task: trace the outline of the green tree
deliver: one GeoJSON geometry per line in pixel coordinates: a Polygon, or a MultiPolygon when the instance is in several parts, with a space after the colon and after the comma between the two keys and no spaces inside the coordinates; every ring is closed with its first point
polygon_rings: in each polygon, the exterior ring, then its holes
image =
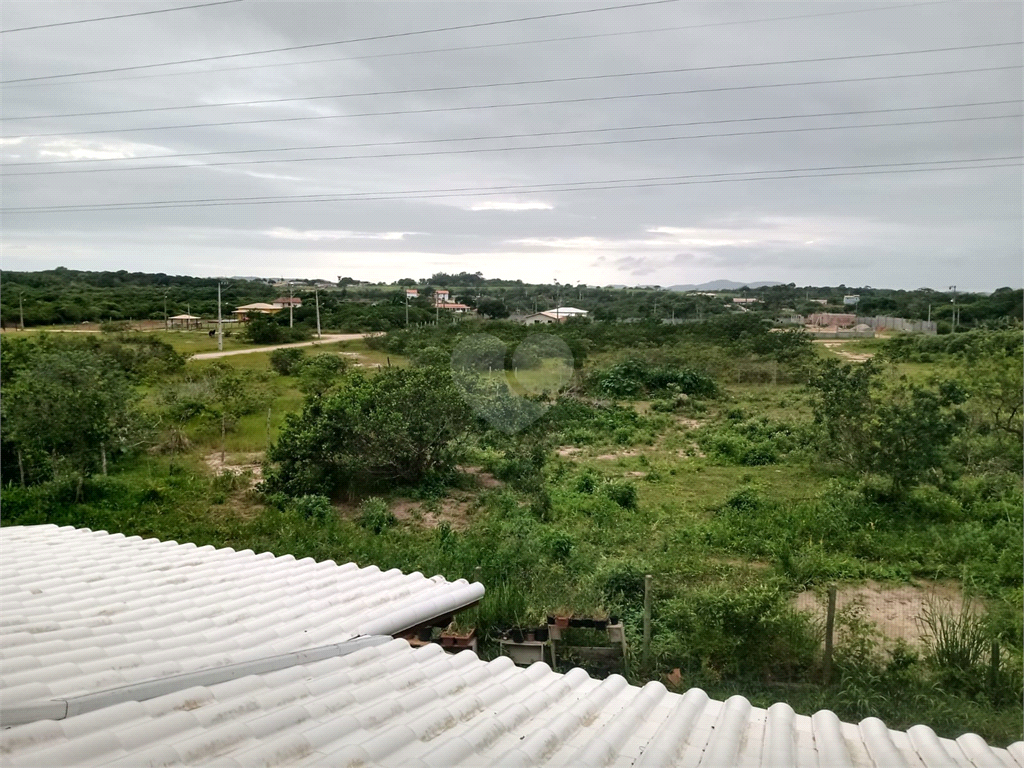
{"type": "Polygon", "coordinates": [[[141,420],[135,406],[137,398],[123,372],[103,356],[80,348],[58,352],[42,352],[18,376],[15,382],[5,389],[3,399],[3,438],[14,443],[20,460],[27,455],[49,458],[51,476],[56,479],[64,471],[78,475],[80,490],[82,479],[100,468],[106,474],[108,458],[129,450],[137,444],[141,420]]]}
{"type": "Polygon", "coordinates": [[[446,371],[433,368],[398,369],[393,367],[370,377],[358,372],[350,373],[343,387],[322,397],[307,397],[302,413],[290,415],[277,443],[268,451],[267,489],[295,496],[310,494],[330,495],[353,491],[356,485],[395,483],[415,484],[429,476],[451,472],[462,452],[462,439],[472,422],[467,404],[446,371]]]}
{"type": "Polygon", "coordinates": [[[498,319],[507,318],[510,313],[508,308],[501,299],[489,297],[482,297],[477,304],[477,308],[480,313],[492,319],[498,319]]]}
{"type": "Polygon", "coordinates": [[[954,382],[941,382],[928,386],[909,383],[905,377],[886,383],[880,366],[872,361],[857,365],[846,365],[829,359],[809,382],[818,395],[815,404],[815,421],[821,428],[821,451],[824,456],[838,461],[857,473],[875,473],[890,477],[895,495],[900,495],[944,463],[950,443],[966,424],[966,415],[959,406],[966,400],[966,393],[954,382]]]}

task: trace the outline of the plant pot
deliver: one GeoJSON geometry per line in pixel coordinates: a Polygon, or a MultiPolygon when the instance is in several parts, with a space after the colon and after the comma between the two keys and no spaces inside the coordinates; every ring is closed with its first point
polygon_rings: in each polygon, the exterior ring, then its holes
{"type": "Polygon", "coordinates": [[[550,625],[555,625],[556,623],[556,617],[552,615],[548,615],[547,618],[547,624],[550,625]]]}
{"type": "Polygon", "coordinates": [[[525,638],[527,642],[534,642],[535,640],[535,631],[531,631],[526,632],[526,636],[525,638]]]}
{"type": "Polygon", "coordinates": [[[619,617],[614,615],[610,617],[609,621],[610,625],[618,625],[619,623],[619,617]]]}
{"type": "Polygon", "coordinates": [[[512,637],[513,642],[519,643],[523,642],[523,633],[521,629],[517,628],[512,628],[510,631],[511,639],[512,637]]]}
{"type": "Polygon", "coordinates": [[[608,624],[608,620],[594,620],[594,628],[600,631],[606,631],[608,624]]]}
{"type": "Polygon", "coordinates": [[[581,626],[584,628],[593,629],[595,626],[595,619],[581,619],[581,626]]]}
{"type": "Polygon", "coordinates": [[[549,639],[549,631],[547,627],[543,627],[536,630],[534,634],[537,641],[542,642],[547,642],[549,639]]]}
{"type": "Polygon", "coordinates": [[[570,621],[569,617],[563,616],[555,616],[555,624],[557,628],[564,629],[570,627],[570,621]]]}
{"type": "Polygon", "coordinates": [[[427,627],[419,629],[417,636],[418,640],[422,642],[429,642],[432,638],[432,628],[427,627]]]}

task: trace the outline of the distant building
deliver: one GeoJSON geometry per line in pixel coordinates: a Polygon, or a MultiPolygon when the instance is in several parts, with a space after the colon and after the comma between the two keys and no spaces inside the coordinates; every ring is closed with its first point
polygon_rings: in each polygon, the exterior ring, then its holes
{"type": "Polygon", "coordinates": [[[750,298],[736,297],[731,300],[735,304],[747,305],[756,303],[760,300],[756,298],[750,298]]]}
{"type": "Polygon", "coordinates": [[[450,294],[448,290],[443,289],[435,291],[434,296],[434,301],[435,305],[439,305],[451,302],[450,301],[450,294]]]}
{"type": "Polygon", "coordinates": [[[843,300],[843,304],[847,306],[854,306],[859,304],[860,295],[845,295],[843,300]]]}
{"type": "Polygon", "coordinates": [[[827,327],[833,326],[837,328],[852,327],[857,323],[857,316],[854,314],[832,313],[818,313],[807,316],[807,324],[812,326],[827,327]]]}
{"type": "Polygon", "coordinates": [[[418,298],[418,289],[406,289],[406,299],[414,299],[418,298]]]}
{"type": "Polygon", "coordinates": [[[454,312],[458,314],[464,314],[474,312],[473,308],[461,303],[445,302],[435,302],[435,306],[439,309],[443,309],[454,312]]]}
{"type": "Polygon", "coordinates": [[[572,307],[560,307],[553,309],[531,314],[522,319],[521,322],[526,325],[541,324],[550,324],[564,322],[570,318],[575,317],[586,317],[589,313],[585,310],[572,307]]]}
{"type": "Polygon", "coordinates": [[[272,306],[282,309],[291,307],[298,308],[302,306],[302,299],[295,297],[282,297],[276,299],[272,302],[272,306]]]}
{"type": "Polygon", "coordinates": [[[254,303],[237,307],[232,313],[238,320],[244,321],[250,319],[252,316],[260,314],[275,314],[284,308],[273,304],[263,303],[254,303]]]}
{"type": "Polygon", "coordinates": [[[827,299],[808,299],[809,304],[810,303],[815,303],[821,305],[827,305],[828,301],[827,299]]]}

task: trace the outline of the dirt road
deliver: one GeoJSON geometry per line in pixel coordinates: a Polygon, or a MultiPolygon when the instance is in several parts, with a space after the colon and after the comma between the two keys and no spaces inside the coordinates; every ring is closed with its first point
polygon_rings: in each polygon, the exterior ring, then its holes
{"type": "Polygon", "coordinates": [[[369,334],[357,333],[353,334],[323,334],[322,339],[308,342],[291,343],[249,348],[237,350],[203,353],[192,355],[190,360],[206,360],[238,355],[272,351],[277,349],[307,347],[322,344],[360,339],[369,334]]]}

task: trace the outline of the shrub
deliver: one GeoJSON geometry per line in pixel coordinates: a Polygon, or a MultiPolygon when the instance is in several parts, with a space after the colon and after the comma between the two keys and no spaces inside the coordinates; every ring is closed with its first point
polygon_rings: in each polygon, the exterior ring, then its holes
{"type": "Polygon", "coordinates": [[[321,521],[325,521],[329,519],[333,516],[334,511],[329,499],[321,495],[305,495],[294,499],[291,505],[293,509],[307,519],[321,521]]]}
{"type": "Polygon", "coordinates": [[[301,348],[285,348],[274,350],[270,355],[270,364],[272,369],[282,376],[289,376],[296,372],[304,356],[304,350],[301,348]]]}
{"type": "Polygon", "coordinates": [[[397,524],[397,519],[389,509],[387,503],[379,497],[372,497],[367,499],[360,505],[359,524],[363,528],[376,534],[380,534],[385,530],[397,524]]]}
{"type": "Polygon", "coordinates": [[[632,482],[624,481],[609,481],[602,488],[603,493],[618,505],[624,509],[636,509],[638,506],[638,494],[636,486],[632,482]]]}

